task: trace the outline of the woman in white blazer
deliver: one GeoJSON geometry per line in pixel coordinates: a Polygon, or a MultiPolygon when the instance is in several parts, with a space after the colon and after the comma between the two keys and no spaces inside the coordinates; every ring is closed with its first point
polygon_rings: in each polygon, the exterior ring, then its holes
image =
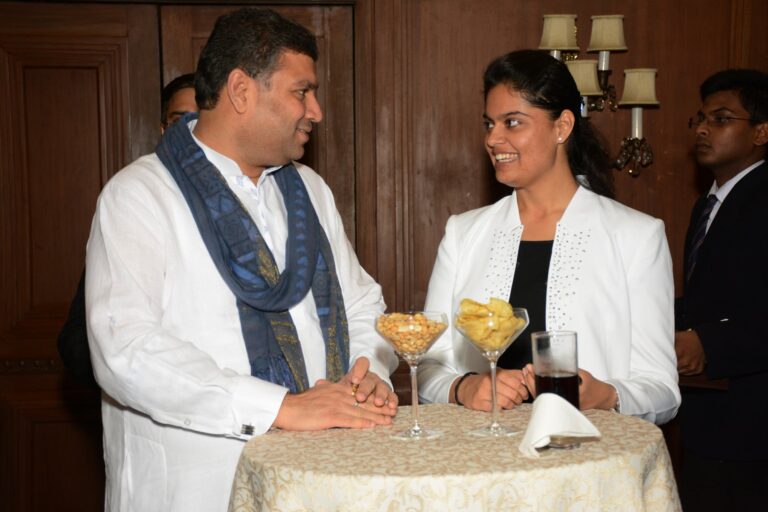
{"type": "MultiPolygon", "coordinates": [[[[540,51],[524,50],[502,56],[490,64],[484,75],[486,146],[498,181],[513,188],[513,193],[492,205],[449,218],[430,281],[425,309],[454,313],[463,297],[485,302],[495,296],[529,309],[532,325],[502,357],[496,382],[500,407],[512,408],[536,392],[530,363],[530,331],[559,329],[577,331],[581,409],[612,409],[660,424],[672,420],[680,404],[674,347],[673,292],[671,260],[662,222],[611,200],[613,189],[607,154],[580,114],[581,97],[565,64],[540,51]]],[[[488,362],[450,325],[419,366],[419,390],[422,401],[457,403],[474,409],[491,410],[491,387],[488,362]]]]}

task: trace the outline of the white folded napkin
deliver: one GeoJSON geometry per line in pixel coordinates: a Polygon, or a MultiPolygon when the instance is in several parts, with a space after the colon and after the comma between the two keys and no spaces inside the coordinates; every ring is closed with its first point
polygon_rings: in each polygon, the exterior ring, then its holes
{"type": "Polygon", "coordinates": [[[536,448],[541,448],[550,444],[552,436],[577,437],[600,437],[601,435],[597,428],[577,409],[566,400],[554,393],[542,393],[536,399],[533,404],[531,417],[519,447],[522,454],[528,457],[539,458],[536,448]]]}

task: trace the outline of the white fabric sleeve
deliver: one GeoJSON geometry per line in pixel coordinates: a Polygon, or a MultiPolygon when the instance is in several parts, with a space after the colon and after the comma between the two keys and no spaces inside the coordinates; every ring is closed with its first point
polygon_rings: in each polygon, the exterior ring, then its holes
{"type": "Polygon", "coordinates": [[[631,327],[630,376],[625,379],[605,379],[617,389],[622,413],[639,417],[658,424],[666,423],[674,417],[681,402],[674,345],[674,295],[671,258],[662,221],[654,220],[651,233],[633,232],[632,236],[638,242],[632,245],[634,254],[627,267],[627,278],[630,307],[632,314],[631,327]]]}
{"type": "Polygon", "coordinates": [[[449,326],[430,349],[418,367],[418,389],[421,399],[427,403],[448,403],[451,385],[463,372],[458,368],[453,345],[454,330],[453,325],[453,308],[454,282],[458,274],[457,263],[459,250],[455,230],[455,217],[451,216],[447,222],[444,236],[439,246],[437,256],[430,279],[424,310],[444,312],[449,316],[449,326]]]}
{"type": "Polygon", "coordinates": [[[105,188],[99,199],[87,249],[86,295],[89,342],[96,380],[106,393],[121,404],[147,415],[159,423],[206,433],[247,438],[242,425],[251,425],[254,435],[269,429],[275,418],[287,389],[219,366],[209,354],[197,348],[193,340],[179,338],[161,326],[166,259],[165,243],[174,236],[147,184],[137,180],[125,180],[118,174],[105,188]]]}

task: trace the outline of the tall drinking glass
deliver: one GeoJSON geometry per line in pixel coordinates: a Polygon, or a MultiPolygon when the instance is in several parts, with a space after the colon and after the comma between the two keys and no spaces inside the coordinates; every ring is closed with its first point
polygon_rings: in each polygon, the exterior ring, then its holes
{"type": "Polygon", "coordinates": [[[573,331],[543,331],[532,333],[532,351],[536,390],[537,394],[550,392],[560,396],[571,403],[574,407],[579,408],[579,387],[577,347],[577,333],[573,331]]]}

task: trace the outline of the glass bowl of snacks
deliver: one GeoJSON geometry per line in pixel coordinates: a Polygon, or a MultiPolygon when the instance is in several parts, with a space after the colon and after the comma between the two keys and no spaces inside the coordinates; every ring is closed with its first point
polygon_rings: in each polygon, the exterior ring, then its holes
{"type": "Polygon", "coordinates": [[[417,374],[418,364],[429,349],[445,330],[448,324],[446,314],[437,312],[424,311],[420,312],[396,313],[381,314],[376,320],[376,330],[408,364],[410,369],[412,396],[412,426],[408,429],[393,436],[398,439],[427,439],[437,437],[441,434],[439,431],[423,429],[419,422],[418,407],[417,374]]]}

